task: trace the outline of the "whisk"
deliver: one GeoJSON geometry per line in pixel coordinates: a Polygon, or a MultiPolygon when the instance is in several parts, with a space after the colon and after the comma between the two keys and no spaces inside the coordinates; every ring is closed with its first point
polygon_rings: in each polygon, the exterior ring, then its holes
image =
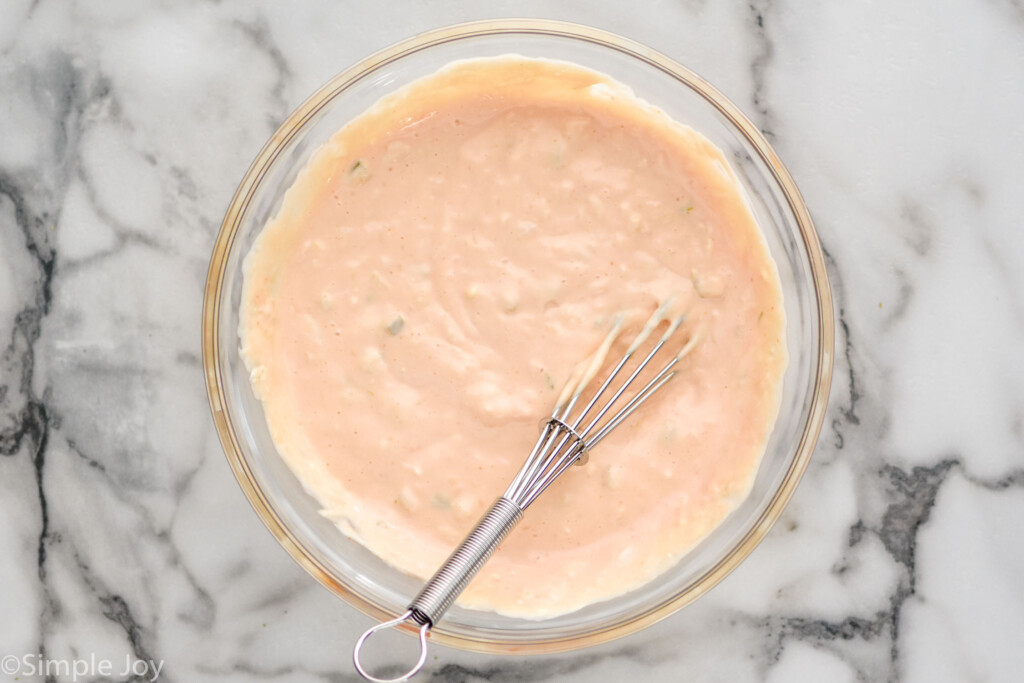
{"type": "Polygon", "coordinates": [[[427,658],[427,635],[522,517],[527,507],[572,465],[585,463],[588,453],[676,374],[675,366],[698,343],[698,334],[692,334],[684,344],[644,386],[629,397],[623,395],[681,327],[687,314],[670,315],[672,301],[667,301],[657,309],[591,398],[581,402],[584,391],[596,376],[625,323],[620,315],[602,344],[590,358],[577,366],[563,390],[532,451],[504,494],[498,499],[408,606],[405,612],[396,618],[371,627],[356,641],[353,656],[356,669],[365,679],[377,683],[396,683],[408,680],[422,668],[427,658]],[[384,679],[371,675],[360,661],[361,650],[368,638],[378,631],[401,625],[410,621],[418,630],[420,649],[419,658],[410,670],[396,678],[384,679]],[[669,326],[650,351],[615,389],[611,386],[650,335],[666,320],[669,326]]]}

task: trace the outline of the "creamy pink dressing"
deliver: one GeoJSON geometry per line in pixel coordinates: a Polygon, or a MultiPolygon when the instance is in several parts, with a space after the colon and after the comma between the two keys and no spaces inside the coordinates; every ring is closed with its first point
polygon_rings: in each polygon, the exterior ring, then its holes
{"type": "Polygon", "coordinates": [[[716,527],[747,493],[776,415],[785,355],[780,285],[774,263],[723,154],[703,137],[641,101],[608,77],[565,63],[511,57],[459,62],[388,97],[337,133],[304,170],[246,258],[242,313],[243,355],[279,452],[329,516],[347,533],[395,567],[423,578],[431,575],[518,471],[575,364],[598,347],[618,313],[639,324],[670,294],[689,303],[688,325],[700,330],[701,341],[683,362],[681,374],[595,451],[587,465],[570,470],[540,498],[461,598],[460,605],[533,618],[564,613],[636,588],[664,571],[716,527]]]}

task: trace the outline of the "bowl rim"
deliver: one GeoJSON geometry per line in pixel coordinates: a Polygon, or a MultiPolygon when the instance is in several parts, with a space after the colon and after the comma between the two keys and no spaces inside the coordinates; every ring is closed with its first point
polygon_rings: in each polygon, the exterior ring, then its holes
{"type": "Polygon", "coordinates": [[[834,353],[834,310],[825,259],[811,216],[791,175],[760,131],[730,100],[700,76],[674,60],[638,42],[601,29],[575,23],[535,18],[505,18],[460,23],[429,30],[391,45],[364,58],[331,78],[297,107],[266,142],[245,173],[224,216],[212,253],[205,287],[202,317],[202,358],[209,403],[220,442],[238,484],[263,523],[294,560],[325,587],[368,616],[380,621],[396,616],[336,580],[290,531],[261,489],[245,457],[225,407],[225,381],[221,369],[219,318],[226,267],[241,221],[255,191],[284,146],[301,127],[340,92],[382,66],[428,48],[456,40],[504,34],[545,35],[592,43],[630,56],[684,82],[718,110],[752,146],[769,169],[797,223],[813,281],[817,316],[818,345],[810,409],[793,459],[772,499],[739,542],[685,590],[649,609],[595,631],[553,639],[502,641],[486,636],[474,637],[437,630],[431,640],[460,649],[495,654],[524,654],[557,653],[603,643],[636,632],[656,623],[702,596],[735,569],[765,537],[792,496],[810,460],[823,423],[831,384],[834,353]]]}

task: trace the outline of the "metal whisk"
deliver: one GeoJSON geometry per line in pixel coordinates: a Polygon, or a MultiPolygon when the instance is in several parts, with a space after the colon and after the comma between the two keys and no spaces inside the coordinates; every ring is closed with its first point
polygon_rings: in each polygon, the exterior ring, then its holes
{"type": "Polygon", "coordinates": [[[527,507],[573,464],[582,464],[592,449],[676,374],[675,365],[697,344],[698,336],[694,333],[656,374],[628,399],[623,396],[656,355],[662,350],[684,322],[686,314],[670,317],[670,300],[657,309],[607,377],[581,410],[574,414],[586,388],[604,364],[608,353],[624,325],[620,316],[598,350],[576,368],[560,396],[530,455],[503,495],[497,499],[469,534],[410,603],[406,611],[395,619],[373,626],[357,640],[353,655],[356,670],[366,679],[375,683],[395,683],[408,680],[422,668],[427,656],[427,634],[466,587],[511,530],[517,525],[527,507]],[[409,621],[418,627],[420,654],[418,660],[407,673],[392,679],[377,678],[364,669],[359,654],[367,639],[378,631],[409,621]],[[669,326],[654,346],[617,388],[612,388],[613,383],[649,336],[666,320],[669,326]]]}

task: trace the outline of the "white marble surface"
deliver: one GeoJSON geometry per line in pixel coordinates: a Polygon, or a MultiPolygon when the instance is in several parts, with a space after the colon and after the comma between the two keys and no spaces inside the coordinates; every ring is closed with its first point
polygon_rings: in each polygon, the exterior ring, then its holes
{"type": "Polygon", "coordinates": [[[110,661],[109,675],[93,668],[77,680],[149,680],[154,672],[121,674],[126,662],[163,662],[159,681],[351,681],[350,644],[370,621],[327,593],[285,554],[251,511],[227,467],[208,415],[199,357],[200,300],[209,253],[224,209],[252,156],[287,113],[328,77],[373,50],[424,29],[473,18],[527,14],[592,23],[649,44],[707,76],[764,128],[807,196],[827,251],[839,318],[835,383],[827,423],[815,458],[782,521],[742,567],[697,604],[637,635],[577,654],[501,659],[438,649],[421,681],[1018,681],[1024,677],[1024,386],[1024,233],[1020,217],[1024,154],[1024,8],[1017,0],[812,3],[782,2],[520,2],[288,3],[7,0],[0,4],[0,455],[0,654],[18,657],[22,671],[1,679],[72,681],[72,672],[32,675],[39,662],[110,661]]]}

